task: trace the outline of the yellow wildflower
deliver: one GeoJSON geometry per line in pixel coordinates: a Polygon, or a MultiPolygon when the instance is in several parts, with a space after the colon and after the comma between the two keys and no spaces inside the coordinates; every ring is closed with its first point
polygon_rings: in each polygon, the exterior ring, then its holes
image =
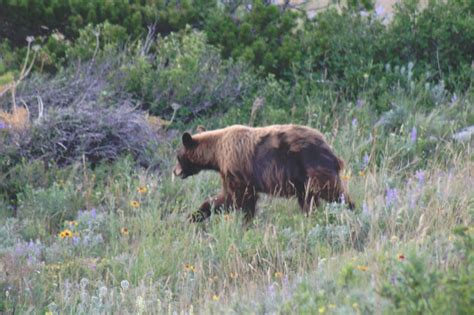
{"type": "Polygon", "coordinates": [[[341,178],[342,180],[346,181],[350,180],[351,176],[348,174],[344,174],[346,175],[342,175],[341,178]]]}
{"type": "Polygon", "coordinates": [[[196,270],[195,267],[191,264],[185,264],[184,266],[184,270],[187,272],[193,272],[193,274],[196,270]]]}
{"type": "Polygon", "coordinates": [[[143,194],[147,193],[148,190],[146,186],[139,186],[137,189],[137,191],[138,193],[143,194]]]}
{"type": "Polygon", "coordinates": [[[70,220],[72,221],[67,221],[67,224],[72,227],[77,226],[78,226],[78,222],[74,220],[70,220]]]}
{"type": "Polygon", "coordinates": [[[74,235],[73,234],[69,229],[67,229],[63,230],[63,231],[59,233],[59,237],[62,239],[66,238],[70,238],[74,235]]]}
{"type": "Polygon", "coordinates": [[[219,301],[219,299],[220,299],[218,295],[214,294],[212,297],[212,300],[215,301],[219,301]]]}
{"type": "Polygon", "coordinates": [[[125,236],[128,236],[129,234],[129,229],[126,227],[122,227],[120,230],[121,234],[125,236]]]}
{"type": "Polygon", "coordinates": [[[368,266],[360,265],[359,265],[355,267],[357,270],[364,271],[364,272],[368,270],[369,269],[368,266]]]}
{"type": "Polygon", "coordinates": [[[357,303],[353,303],[352,306],[353,308],[357,309],[359,307],[357,303]]]}
{"type": "Polygon", "coordinates": [[[275,278],[281,279],[283,277],[283,273],[281,272],[275,272],[274,277],[275,275],[275,278]]]}
{"type": "Polygon", "coordinates": [[[364,177],[365,175],[365,171],[361,170],[360,172],[359,170],[359,175],[360,177],[364,177]]]}
{"type": "Polygon", "coordinates": [[[324,306],[320,307],[318,310],[319,314],[324,314],[326,309],[325,308],[324,306]]]}
{"type": "Polygon", "coordinates": [[[134,200],[130,202],[130,206],[133,208],[137,208],[140,207],[140,202],[139,202],[135,200],[134,200]]]}

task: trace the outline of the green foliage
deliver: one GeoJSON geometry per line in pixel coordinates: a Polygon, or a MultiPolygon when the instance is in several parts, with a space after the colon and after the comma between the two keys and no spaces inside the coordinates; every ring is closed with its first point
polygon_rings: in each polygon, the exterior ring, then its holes
{"type": "MultiPolygon", "coordinates": [[[[49,23],[48,37],[36,36],[34,43],[43,45],[37,56],[36,73],[23,80],[16,91],[17,106],[28,108],[26,129],[12,129],[11,96],[0,98],[0,247],[0,313],[105,313],[206,313],[403,314],[434,313],[469,314],[473,308],[472,136],[463,142],[453,137],[459,130],[474,123],[470,46],[472,34],[470,5],[467,1],[430,2],[424,12],[405,0],[395,14],[393,23],[385,24],[372,9],[372,1],[349,1],[347,9],[322,11],[311,21],[294,12],[258,1],[217,5],[210,1],[160,2],[156,1],[14,1],[1,1],[0,26],[17,17],[19,42],[35,23],[49,23]],[[222,188],[219,175],[203,172],[184,181],[170,176],[182,130],[201,124],[212,130],[235,123],[261,125],[290,122],[318,128],[346,165],[342,178],[358,208],[351,212],[337,204],[323,204],[305,216],[294,199],[260,197],[256,220],[246,226],[240,213],[215,214],[203,224],[190,224],[185,218],[222,188]],[[146,24],[157,19],[156,38],[152,30],[144,40],[140,38],[146,24]],[[144,116],[135,106],[166,119],[144,116]],[[148,166],[159,164],[159,170],[138,168],[137,164],[148,166]]],[[[27,51],[5,41],[0,45],[0,87],[16,79],[27,51]]],[[[12,30],[0,27],[0,35],[12,30]]]]}
{"type": "Polygon", "coordinates": [[[26,187],[24,192],[18,196],[19,201],[18,214],[18,218],[25,221],[25,229],[21,232],[26,240],[33,239],[39,237],[46,237],[48,234],[57,232],[63,221],[73,219],[75,210],[81,208],[81,203],[80,198],[71,184],[63,187],[54,183],[53,186],[43,189],[33,189],[26,187]]]}
{"type": "Polygon", "coordinates": [[[107,21],[111,24],[123,26],[129,34],[134,37],[144,34],[147,26],[154,24],[158,32],[166,34],[184,28],[188,24],[197,26],[201,24],[209,11],[216,7],[216,2],[208,0],[165,1],[141,1],[137,0],[127,1],[78,0],[70,1],[45,1],[1,0],[0,5],[2,9],[0,16],[0,37],[9,39],[17,45],[22,44],[27,35],[45,35],[51,30],[57,30],[66,35],[66,39],[73,39],[78,36],[80,30],[89,24],[96,25],[107,21]]]}
{"type": "Polygon", "coordinates": [[[301,69],[312,71],[316,74],[321,76],[322,84],[334,85],[331,87],[344,92],[350,96],[357,95],[360,90],[372,85],[379,80],[383,70],[384,62],[388,61],[385,56],[383,42],[385,34],[384,27],[378,19],[371,15],[364,17],[354,11],[344,10],[340,13],[335,10],[327,10],[317,15],[314,20],[306,24],[304,43],[305,55],[311,65],[311,69],[301,69]]]}
{"type": "Polygon", "coordinates": [[[129,37],[127,31],[123,26],[110,24],[107,20],[105,23],[94,26],[93,24],[89,24],[85,27],[79,30],[79,35],[72,46],[67,47],[65,51],[65,57],[69,60],[90,60],[96,51],[98,52],[102,51],[104,53],[116,51],[117,47],[123,46],[129,37]]]}
{"type": "MultiPolygon", "coordinates": [[[[20,159],[16,160],[12,160],[10,155],[4,154],[0,160],[1,173],[0,178],[0,196],[10,202],[11,204],[16,206],[16,200],[17,194],[22,193],[30,184],[37,188],[42,187],[49,187],[58,175],[55,168],[49,170],[44,163],[40,161],[35,161],[31,163],[26,163],[20,159]]],[[[9,213],[11,216],[13,213],[9,213]]]]}
{"type": "Polygon", "coordinates": [[[292,63],[297,63],[303,58],[299,46],[297,24],[299,15],[290,10],[281,10],[273,5],[267,5],[261,0],[252,1],[252,6],[248,13],[244,12],[238,19],[233,16],[234,12],[224,11],[216,11],[209,16],[204,28],[208,36],[209,42],[222,48],[222,55],[227,58],[232,57],[236,59],[241,58],[251,63],[262,74],[272,73],[281,76],[287,74],[292,63]]]}
{"type": "Polygon", "coordinates": [[[206,43],[205,34],[187,29],[180,33],[174,33],[164,38],[158,38],[156,45],[150,48],[156,52],[156,56],[138,56],[121,68],[125,76],[124,81],[118,83],[124,85],[124,89],[142,102],[144,107],[155,115],[181,118],[187,121],[199,115],[225,110],[231,107],[239,106],[249,93],[254,89],[252,85],[254,81],[252,74],[241,64],[222,60],[217,49],[206,43]]]}
{"type": "MultiPolygon", "coordinates": [[[[170,3],[155,2],[151,4],[119,2],[113,5],[108,2],[97,1],[89,2],[78,1],[73,5],[66,2],[28,2],[10,1],[6,6],[9,18],[21,15],[12,25],[24,20],[28,14],[39,17],[44,10],[56,25],[51,27],[45,36],[38,36],[35,42],[44,46],[37,60],[37,69],[52,71],[77,58],[88,59],[93,55],[96,47],[95,31],[101,30],[100,49],[106,51],[111,47],[122,47],[126,41],[134,42],[144,35],[145,25],[155,24],[154,31],[166,35],[173,31],[185,29],[187,25],[200,29],[206,34],[204,41],[218,47],[223,57],[250,63],[258,74],[263,77],[273,74],[294,86],[298,85],[300,77],[311,77],[311,81],[324,89],[330,88],[353,100],[362,92],[370,92],[376,98],[397,84],[411,84],[411,81],[427,80],[432,84],[444,83],[450,91],[468,89],[472,80],[471,55],[473,38],[472,3],[468,1],[452,0],[445,2],[430,1],[425,8],[416,0],[407,0],[398,5],[391,22],[387,23],[374,10],[371,1],[352,1],[340,11],[330,9],[320,12],[313,19],[308,19],[292,10],[281,8],[256,0],[249,4],[229,4],[218,7],[214,1],[182,1],[178,7],[170,3]],[[407,65],[411,65],[410,78],[406,79],[407,65]],[[69,18],[65,22],[61,20],[70,11],[69,18]],[[28,7],[29,11],[19,10],[28,7]]],[[[148,103],[156,92],[149,88],[151,77],[145,73],[142,82],[132,83],[131,90],[137,92],[137,86],[144,86],[141,92],[148,103]]],[[[6,51],[3,62],[5,70],[14,69],[13,64],[20,65],[21,59],[14,61],[6,51]]],[[[170,74],[177,79],[181,76],[174,69],[170,74]]],[[[189,68],[180,71],[191,71],[195,66],[188,64],[189,68]]],[[[138,65],[136,72],[140,73],[143,65],[138,65]]],[[[194,58],[196,51],[187,55],[194,58]]],[[[49,25],[44,20],[41,25],[49,25]]],[[[212,49],[206,45],[206,51],[212,49]]]]}
{"type": "Polygon", "coordinates": [[[460,259],[459,263],[448,271],[431,270],[427,258],[413,252],[408,255],[408,259],[396,263],[390,280],[385,283],[382,288],[381,295],[391,300],[394,306],[393,310],[398,314],[403,314],[444,313],[469,314],[474,304],[472,298],[474,291],[472,284],[473,250],[474,243],[472,233],[472,229],[465,227],[461,227],[456,229],[455,233],[460,236],[456,244],[456,250],[450,255],[455,255],[460,259]]]}
{"type": "Polygon", "coordinates": [[[430,77],[439,80],[445,80],[450,88],[456,87],[465,88],[469,86],[472,79],[472,70],[470,66],[474,49],[474,20],[473,16],[474,6],[473,2],[468,0],[430,1],[426,8],[420,9],[420,0],[407,0],[396,6],[393,22],[389,24],[382,43],[386,48],[388,58],[395,64],[405,64],[409,62],[415,62],[415,72],[422,73],[430,71],[430,77]]]}

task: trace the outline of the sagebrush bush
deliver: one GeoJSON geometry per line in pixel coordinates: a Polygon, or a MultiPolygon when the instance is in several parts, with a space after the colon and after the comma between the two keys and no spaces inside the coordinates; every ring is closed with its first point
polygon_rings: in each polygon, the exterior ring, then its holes
{"type": "Polygon", "coordinates": [[[126,154],[131,154],[140,165],[147,167],[152,166],[154,153],[158,140],[157,136],[148,124],[143,113],[137,111],[126,105],[115,108],[83,105],[79,107],[70,107],[62,109],[53,109],[47,112],[44,118],[32,127],[30,134],[24,136],[18,147],[19,154],[28,159],[40,159],[53,162],[61,165],[65,165],[85,159],[93,164],[103,161],[113,161],[126,154]]]}

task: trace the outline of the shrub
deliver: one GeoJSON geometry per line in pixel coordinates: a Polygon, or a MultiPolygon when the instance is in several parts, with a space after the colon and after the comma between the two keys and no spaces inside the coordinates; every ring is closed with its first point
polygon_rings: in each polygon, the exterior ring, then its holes
{"type": "Polygon", "coordinates": [[[472,79],[472,53],[474,49],[474,19],[473,15],[474,5],[472,1],[464,0],[430,1],[425,9],[421,9],[420,0],[406,0],[398,4],[392,22],[388,27],[387,33],[384,37],[388,60],[396,64],[406,64],[411,61],[415,61],[415,72],[423,74],[428,70],[432,73],[431,78],[437,80],[445,80],[450,88],[457,87],[468,88],[472,79]]]}
{"type": "Polygon", "coordinates": [[[139,56],[130,59],[130,63],[122,67],[124,77],[114,89],[127,91],[135,98],[143,102],[143,107],[155,115],[163,116],[169,119],[176,112],[177,116],[187,121],[199,115],[240,105],[251,91],[253,79],[243,64],[222,60],[217,49],[206,43],[205,34],[187,29],[181,33],[174,33],[164,38],[158,38],[156,46],[151,48],[156,51],[156,56],[139,56]]]}
{"type": "Polygon", "coordinates": [[[85,27],[79,30],[79,36],[74,42],[74,44],[67,47],[65,53],[67,59],[71,61],[78,60],[91,60],[96,52],[99,51],[103,54],[115,50],[119,47],[123,46],[129,37],[127,31],[123,26],[110,24],[108,21],[97,25],[89,24],[85,27]]]}
{"type": "Polygon", "coordinates": [[[46,35],[53,29],[65,34],[68,39],[73,39],[79,34],[79,30],[89,24],[95,25],[107,21],[112,24],[124,26],[128,33],[135,37],[141,35],[146,30],[146,26],[155,23],[158,32],[166,34],[183,28],[187,24],[198,26],[204,21],[208,12],[216,7],[215,0],[201,0],[169,1],[165,3],[161,1],[142,1],[138,0],[126,1],[79,0],[73,1],[44,1],[0,0],[0,22],[0,38],[9,38],[16,46],[23,43],[25,37],[29,35],[46,35]]]}
{"type": "Polygon", "coordinates": [[[248,7],[248,12],[244,12],[240,15],[230,7],[223,11],[217,10],[210,15],[204,27],[210,43],[221,47],[223,56],[227,58],[232,57],[236,59],[240,58],[251,63],[259,71],[264,75],[271,73],[281,77],[289,73],[291,63],[298,63],[302,56],[298,41],[297,20],[299,16],[295,11],[280,8],[274,5],[268,5],[260,0],[254,0],[248,7]]]}
{"type": "Polygon", "coordinates": [[[157,144],[157,136],[148,124],[143,114],[125,105],[114,108],[108,108],[97,106],[84,105],[79,107],[70,107],[62,109],[49,110],[45,118],[32,127],[31,133],[23,137],[19,145],[19,154],[28,159],[34,159],[38,158],[56,163],[60,165],[65,165],[80,161],[84,158],[94,164],[104,160],[108,161],[115,160],[125,154],[131,154],[140,165],[147,167],[153,165],[153,152],[157,144]]]}
{"type": "Polygon", "coordinates": [[[384,32],[384,25],[373,15],[364,16],[351,10],[344,9],[341,13],[330,9],[319,14],[310,22],[306,24],[304,43],[305,55],[311,65],[311,69],[302,69],[316,73],[322,85],[329,86],[343,92],[353,98],[361,88],[367,87],[371,82],[377,82],[383,69],[385,53],[382,49],[384,32]]]}
{"type": "Polygon", "coordinates": [[[405,314],[416,314],[437,312],[459,314],[469,314],[474,304],[472,299],[473,291],[472,284],[473,242],[472,232],[469,232],[467,227],[459,227],[454,231],[458,236],[458,240],[456,243],[456,250],[450,254],[458,255],[460,259],[458,266],[453,266],[447,271],[430,270],[427,258],[413,253],[408,257],[407,261],[397,262],[390,274],[391,278],[384,283],[380,294],[393,302],[393,308],[390,313],[405,314]]]}

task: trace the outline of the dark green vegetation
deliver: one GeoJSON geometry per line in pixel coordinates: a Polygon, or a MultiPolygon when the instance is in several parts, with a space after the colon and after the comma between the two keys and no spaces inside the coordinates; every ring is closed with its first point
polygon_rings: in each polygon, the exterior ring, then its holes
{"type": "Polygon", "coordinates": [[[169,1],[0,1],[0,289],[0,313],[99,313],[103,312],[158,313],[178,311],[205,313],[397,313],[401,314],[440,313],[468,314],[473,307],[473,236],[472,137],[460,141],[459,131],[474,124],[473,95],[472,91],[474,27],[472,0],[432,1],[422,10],[416,1],[403,1],[389,22],[375,12],[370,1],[352,1],[340,11],[330,7],[309,20],[302,12],[259,2],[169,1]],[[219,188],[219,177],[207,172],[182,182],[169,177],[181,132],[201,124],[211,129],[237,123],[258,125],[297,123],[319,128],[347,165],[344,176],[359,208],[352,213],[338,205],[326,204],[305,219],[294,200],[262,199],[259,213],[253,225],[243,230],[240,214],[213,217],[209,223],[192,226],[183,219],[219,188]]]}

